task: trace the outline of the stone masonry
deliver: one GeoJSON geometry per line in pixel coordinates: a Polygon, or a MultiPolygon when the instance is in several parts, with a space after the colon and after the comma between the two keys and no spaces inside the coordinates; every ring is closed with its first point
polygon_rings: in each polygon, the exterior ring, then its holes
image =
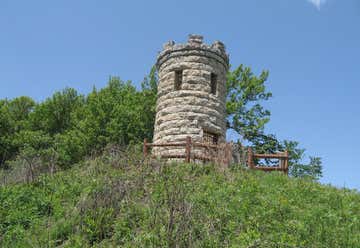
{"type": "MultiPolygon", "coordinates": [[[[190,136],[194,142],[202,142],[207,141],[216,144],[224,143],[226,139],[226,115],[225,111],[226,91],[226,76],[229,66],[229,58],[226,53],[224,44],[219,41],[215,41],[212,45],[203,44],[203,37],[199,35],[190,35],[187,44],[176,44],[172,41],[165,44],[157,59],[157,66],[159,79],[158,90],[158,97],[156,109],[156,118],[155,122],[153,143],[180,142],[185,141],[186,137],[190,136]]],[[[181,150],[183,153],[183,148],[164,148],[161,147],[153,149],[153,155],[160,155],[165,152],[169,154],[175,153],[181,150]]]]}

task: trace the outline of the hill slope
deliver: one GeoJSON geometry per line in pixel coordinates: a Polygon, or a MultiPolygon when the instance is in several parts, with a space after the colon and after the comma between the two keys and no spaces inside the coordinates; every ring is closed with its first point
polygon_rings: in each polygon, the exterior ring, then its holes
{"type": "Polygon", "coordinates": [[[222,172],[210,165],[174,164],[170,166],[144,163],[135,158],[119,155],[105,155],[85,162],[69,170],[58,173],[51,177],[44,175],[31,184],[6,185],[0,188],[0,247],[7,247],[161,247],[286,247],[360,247],[360,193],[343,189],[339,189],[300,179],[290,179],[278,173],[267,174],[236,168],[222,172]]]}

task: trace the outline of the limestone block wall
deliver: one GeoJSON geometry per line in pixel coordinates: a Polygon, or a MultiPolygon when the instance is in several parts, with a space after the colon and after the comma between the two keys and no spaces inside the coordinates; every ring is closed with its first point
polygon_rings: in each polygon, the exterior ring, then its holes
{"type": "MultiPolygon", "coordinates": [[[[218,144],[226,141],[226,116],[225,112],[226,82],[226,75],[229,65],[228,61],[228,56],[225,51],[225,47],[221,42],[217,41],[210,45],[204,44],[202,36],[196,35],[189,35],[189,41],[185,44],[176,44],[172,41],[164,45],[164,49],[159,54],[157,61],[157,66],[159,79],[158,90],[158,97],[156,111],[156,115],[153,143],[178,142],[185,141],[186,137],[190,136],[194,142],[202,142],[204,133],[210,133],[217,136],[218,144]],[[181,73],[181,84],[179,88],[175,87],[176,76],[176,72],[181,73]],[[212,91],[212,77],[215,77],[216,89],[212,91]]],[[[179,152],[183,152],[183,148],[166,149],[167,154],[179,152]]],[[[164,148],[155,148],[153,154],[158,155],[164,152],[164,148]]]]}

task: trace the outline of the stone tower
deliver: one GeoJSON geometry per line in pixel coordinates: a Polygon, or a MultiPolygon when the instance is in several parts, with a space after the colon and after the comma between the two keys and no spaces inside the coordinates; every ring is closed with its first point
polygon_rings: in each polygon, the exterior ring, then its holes
{"type": "MultiPolygon", "coordinates": [[[[157,66],[159,79],[158,90],[158,97],[156,109],[156,115],[153,143],[180,142],[185,141],[186,137],[190,136],[194,142],[203,142],[215,144],[226,142],[226,115],[225,111],[226,91],[226,76],[229,66],[229,59],[226,53],[224,44],[219,41],[214,42],[211,46],[203,43],[203,37],[199,35],[190,35],[187,44],[176,44],[172,41],[165,44],[157,59],[157,66]]],[[[152,151],[156,155],[160,155],[164,148],[157,148],[152,151]]],[[[175,153],[177,148],[167,149],[167,153],[175,153]]]]}

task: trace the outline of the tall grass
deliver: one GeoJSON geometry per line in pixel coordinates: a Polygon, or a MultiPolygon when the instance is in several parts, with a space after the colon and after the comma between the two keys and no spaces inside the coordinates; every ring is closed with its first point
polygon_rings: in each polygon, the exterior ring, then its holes
{"type": "Polygon", "coordinates": [[[305,180],[288,178],[279,173],[266,173],[249,171],[239,166],[223,171],[212,165],[183,164],[179,163],[167,164],[156,162],[143,161],[141,157],[135,150],[123,151],[116,149],[110,149],[101,156],[86,161],[69,170],[50,175],[42,175],[32,183],[5,185],[0,188],[0,247],[315,247],[360,247],[360,194],[354,191],[336,188],[305,180]]]}

